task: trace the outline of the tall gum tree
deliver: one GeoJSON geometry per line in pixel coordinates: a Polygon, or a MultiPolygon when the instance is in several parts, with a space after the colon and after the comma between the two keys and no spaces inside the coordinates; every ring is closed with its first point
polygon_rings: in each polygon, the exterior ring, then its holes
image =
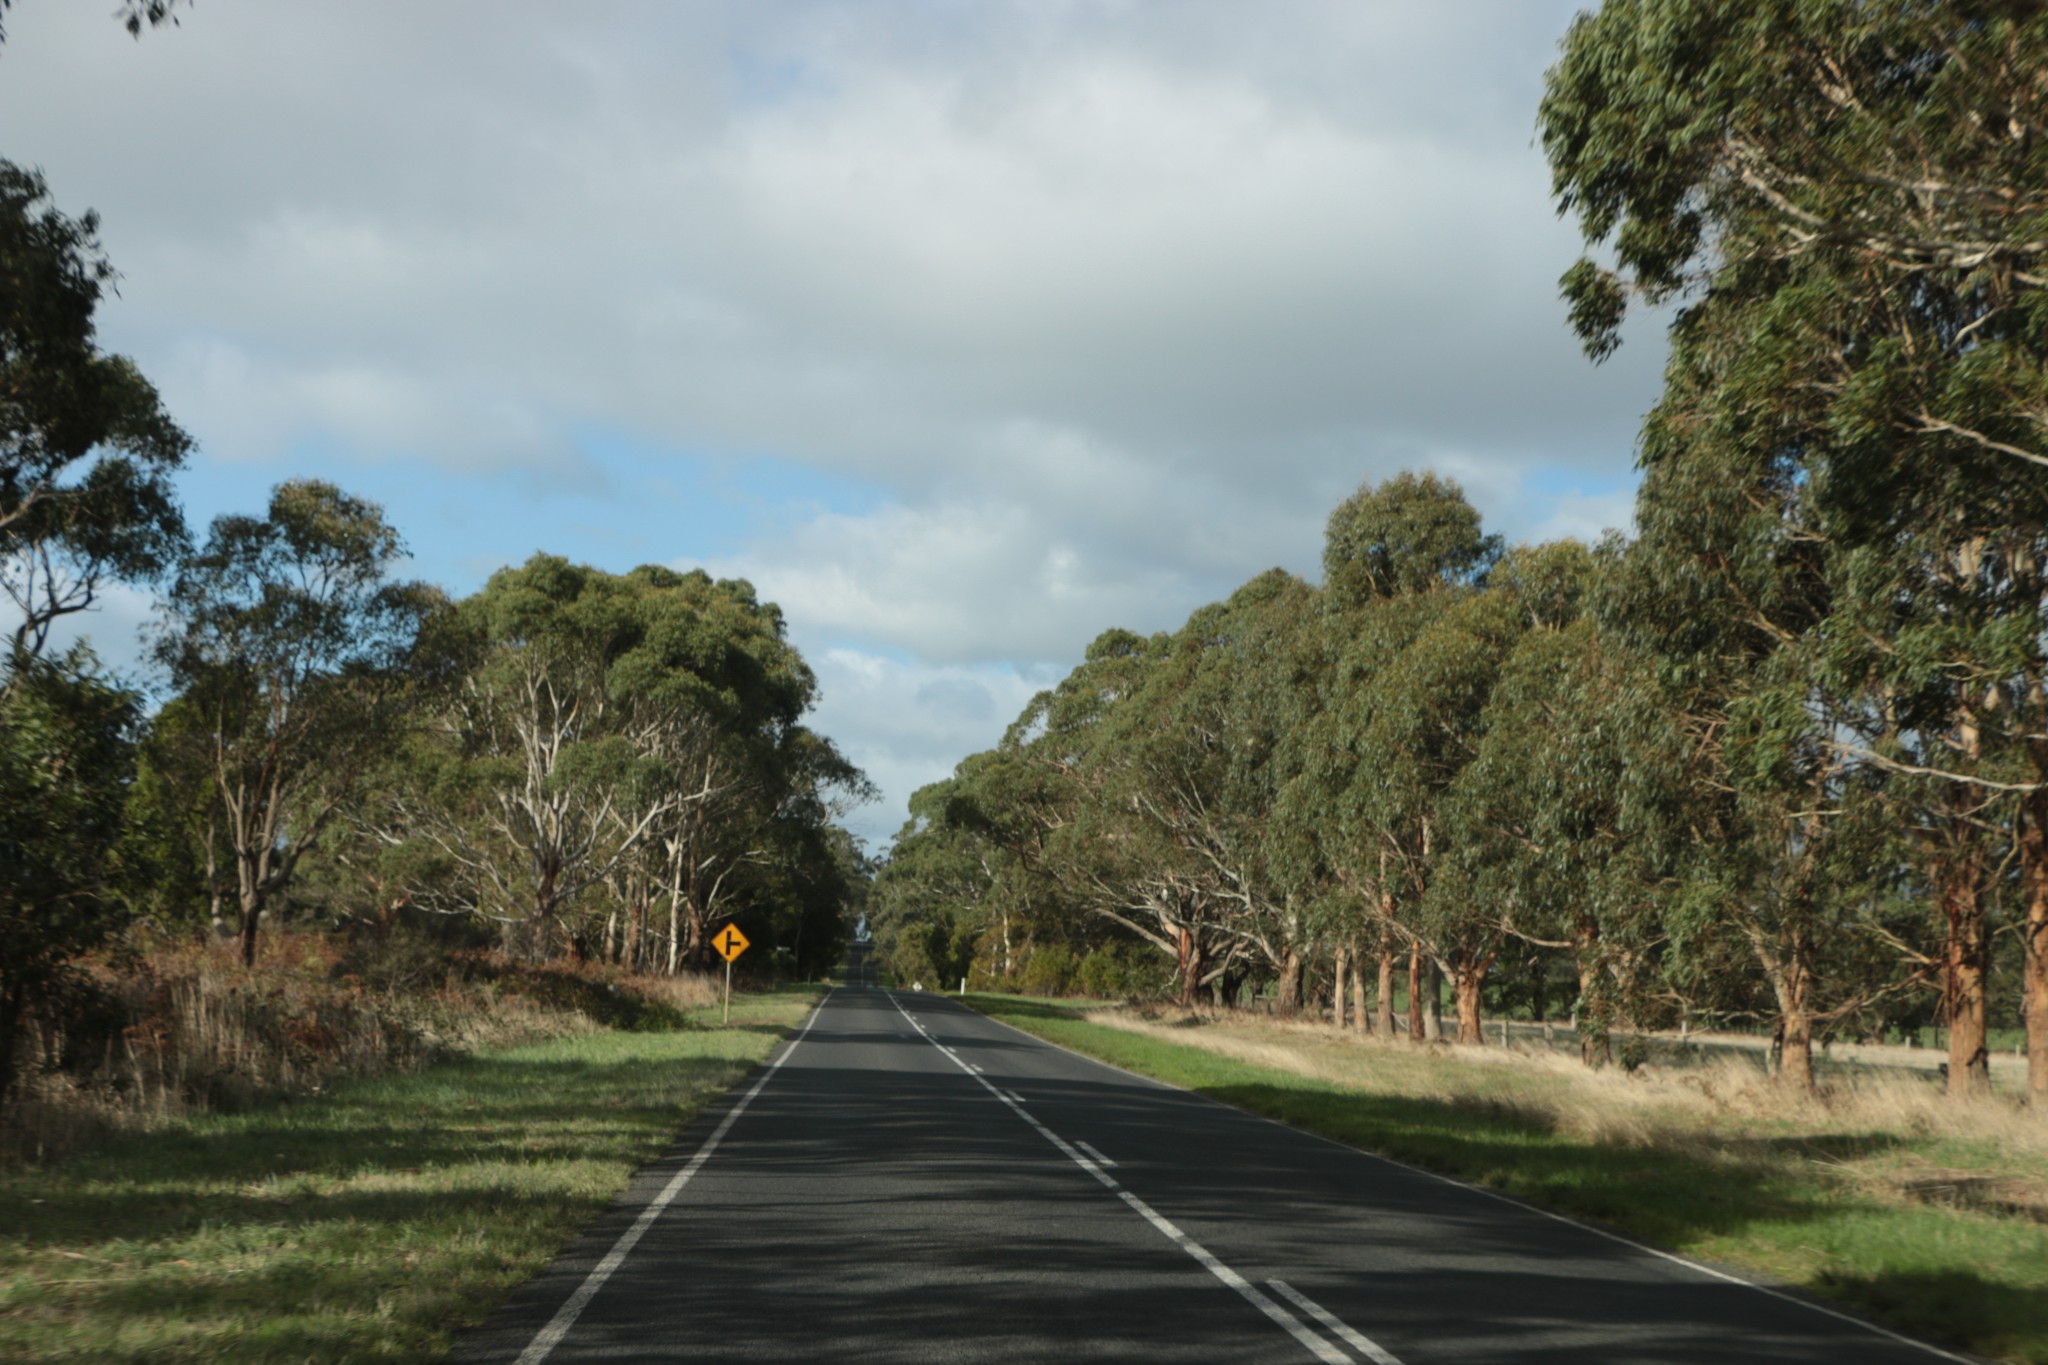
{"type": "Polygon", "coordinates": [[[1668,808],[1682,790],[1684,749],[1673,712],[1657,689],[1649,662],[1606,636],[1588,613],[1595,581],[1618,551],[1565,542],[1511,551],[1492,576],[1493,589],[1516,601],[1527,625],[1488,695],[1474,756],[1457,774],[1443,806],[1460,893],[1499,917],[1504,934],[1538,948],[1569,953],[1580,992],[1576,1008],[1582,1059],[1593,1067],[1611,1060],[1610,1032],[1639,990],[1656,940],[1660,894],[1669,875],[1668,808]]]}
{"type": "MultiPolygon", "coordinates": [[[[1043,886],[1044,904],[1069,906],[1124,930],[1170,959],[1184,1004],[1233,972],[1245,954],[1241,906],[1227,889],[1233,859],[1225,829],[1212,820],[1209,764],[1190,766],[1169,717],[1197,659],[1183,638],[1109,630],[1092,642],[1081,665],[1026,707],[997,750],[961,765],[963,803],[948,817],[1004,851],[1043,886]]],[[[991,888],[990,909],[1000,918],[1039,899],[1000,881],[991,888]]],[[[1003,962],[1009,959],[1009,923],[1001,918],[1003,962]]]]}
{"type": "Polygon", "coordinates": [[[1083,664],[1046,697],[1043,732],[1028,744],[1036,762],[1051,765],[1072,792],[1071,818],[1051,837],[1049,867],[1065,878],[1094,913],[1125,928],[1173,959],[1181,1002],[1189,1005],[1226,972],[1243,946],[1234,904],[1217,894],[1205,790],[1201,775],[1185,768],[1186,753],[1157,729],[1162,709],[1187,675],[1188,653],[1163,633],[1145,641],[1127,632],[1107,632],[1093,643],[1083,664]]]}
{"type": "Polygon", "coordinates": [[[0,673],[0,857],[0,1103],[11,1089],[19,1028],[78,955],[105,941],[126,919],[115,884],[126,795],[132,782],[138,701],[95,677],[98,663],[83,649],[52,655],[49,631],[60,618],[89,608],[109,580],[151,581],[163,573],[184,547],[184,529],[169,483],[191,446],[133,364],[99,349],[93,315],[115,273],[99,247],[96,216],[68,217],[55,207],[42,176],[0,160],[0,587],[11,607],[0,673]]]}
{"type": "Polygon", "coordinates": [[[97,216],[89,212],[74,220],[55,209],[42,176],[0,160],[0,586],[12,607],[11,659],[0,686],[26,661],[41,655],[57,620],[90,609],[108,580],[150,581],[165,573],[185,547],[185,531],[169,481],[190,452],[190,441],[165,413],[156,393],[128,359],[99,350],[93,314],[116,273],[99,248],[97,216]]]}
{"type": "MultiPolygon", "coordinates": [[[[2048,11],[2020,0],[1921,0],[1882,7],[1799,0],[1613,0],[1572,24],[1539,116],[1559,205],[1612,254],[1613,268],[1582,260],[1564,279],[1574,324],[1596,356],[1611,351],[1630,301],[1681,298],[1732,339],[1699,410],[1741,415],[1758,447],[1778,450],[1793,467],[1807,526],[1828,543],[1826,573],[1844,608],[1868,588],[1866,628],[1882,603],[1893,617],[1883,628],[1834,636],[1833,687],[1863,683],[1867,711],[1882,718],[1903,698],[1899,724],[1854,737],[1853,762],[1916,780],[1903,788],[1925,829],[1919,859],[1939,905],[1941,975],[1951,1037],[1950,1086],[1957,1095],[1984,1089],[1985,873],[2011,845],[2022,860],[2030,1003],[2048,999],[2048,964],[2041,955],[2047,841],[2027,837],[2021,812],[2048,780],[2048,754],[2028,738],[2043,733],[2043,549],[2048,523],[2048,105],[2048,11]]],[[[2033,1050],[2029,1089],[2048,1094],[2048,1054],[2033,1050]]]]}
{"type": "Polygon", "coordinates": [[[1176,636],[1127,714],[1130,724],[1111,739],[1132,780],[1124,795],[1133,810],[1175,845],[1201,898],[1218,907],[1236,943],[1276,973],[1276,1009],[1291,1014],[1303,1005],[1304,971],[1319,949],[1312,898],[1274,874],[1267,837],[1278,774],[1275,758],[1279,735],[1299,714],[1303,678],[1290,661],[1305,629],[1315,626],[1315,590],[1277,568],[1253,578],[1224,602],[1198,609],[1176,636]]]}
{"type": "Polygon", "coordinates": [[[864,791],[858,772],[798,723],[815,696],[815,679],[784,636],[779,611],[757,600],[750,585],[650,566],[617,576],[541,554],[520,567],[502,570],[455,610],[463,677],[408,759],[411,780],[395,783],[382,834],[387,842],[424,847],[461,871],[449,881],[454,907],[500,922],[527,953],[587,955],[608,936],[573,913],[586,893],[638,865],[626,889],[627,936],[646,940],[648,899],[658,887],[667,902],[668,966],[701,963],[711,923],[733,909],[749,870],[777,863],[785,850],[777,822],[800,810],[829,814],[833,791],[864,791]]]}
{"type": "Polygon", "coordinates": [[[1444,879],[1456,848],[1455,832],[1445,821],[1445,806],[1462,770],[1476,758],[1486,706],[1503,661],[1510,656],[1525,624],[1519,605],[1504,593],[1462,589],[1376,680],[1374,702],[1357,743],[1358,764],[1347,802],[1360,826],[1372,830],[1388,857],[1396,901],[1408,907],[1398,922],[1409,939],[1449,978],[1458,1015],[1458,1042],[1482,1045],[1481,1004],[1484,981],[1495,960],[1504,931],[1496,908],[1474,900],[1456,878],[1444,879]]]}
{"type": "Polygon", "coordinates": [[[1333,1011],[1340,1006],[1355,935],[1325,868],[1300,859],[1310,851],[1306,841],[1275,818],[1280,792],[1290,774],[1286,736],[1308,724],[1320,705],[1320,673],[1327,660],[1319,589],[1277,568],[1253,578],[1225,601],[1225,627],[1210,641],[1187,700],[1214,719],[1206,726],[1218,758],[1215,802],[1230,853],[1230,888],[1244,912],[1245,936],[1280,973],[1278,1001],[1284,1009],[1306,1007],[1305,970],[1309,964],[1329,964],[1333,1011]]]}
{"type": "Polygon", "coordinates": [[[1347,799],[1359,774],[1358,741],[1385,668],[1432,618],[1441,601],[1431,593],[1368,599],[1341,613],[1330,608],[1326,589],[1316,699],[1309,712],[1280,738],[1277,760],[1281,775],[1268,832],[1269,859],[1301,895],[1320,888],[1335,935],[1375,963],[1376,992],[1372,1029],[1385,1039],[1394,1037],[1395,976],[1403,957],[1408,960],[1411,1036],[1421,1038],[1422,960],[1400,929],[1390,852],[1347,799]]]}
{"type": "Polygon", "coordinates": [[[607,670],[606,689],[627,714],[625,724],[645,762],[640,780],[612,812],[621,835],[631,837],[640,812],[659,807],[644,864],[669,904],[671,963],[708,968],[715,929],[757,890],[764,875],[800,865],[813,856],[799,850],[851,802],[873,795],[867,780],[830,742],[800,723],[816,698],[815,676],[787,641],[779,608],[760,602],[749,583],[645,565],[624,576],[632,601],[636,642],[607,670]]]}
{"type": "Polygon", "coordinates": [[[1843,881],[1837,828],[1850,808],[1868,803],[1874,779],[1843,741],[1871,741],[1863,716],[1825,668],[1825,633],[1839,626],[1838,548],[1818,518],[1798,447],[1768,407],[1722,401],[1730,372],[1760,353],[1739,316],[1702,306],[1675,327],[1665,393],[1644,426],[1637,538],[1599,583],[1602,628],[1619,643],[1656,661],[1660,687],[1688,739],[1681,802],[1666,813],[1684,853],[1664,919],[1674,945],[1666,960],[1670,984],[1681,996],[1714,995],[1722,965],[1746,957],[1764,978],[1784,1082],[1797,1089],[1810,1088],[1813,1029],[1858,1003],[1853,996],[1836,1000],[1826,959],[1854,923],[1864,875],[1843,881]]]}
{"type": "Polygon", "coordinates": [[[403,547],[379,508],[321,481],[299,479],[276,487],[265,515],[216,518],[206,543],[182,565],[169,593],[158,653],[186,700],[204,715],[210,773],[225,847],[233,864],[241,960],[253,966],[261,917],[290,882],[300,859],[326,835],[409,715],[413,654],[423,624],[442,604],[438,591],[386,576],[403,547]]]}
{"type": "Polygon", "coordinates": [[[1455,483],[1432,474],[1402,473],[1378,486],[1364,485],[1332,511],[1325,531],[1323,599],[1337,667],[1318,717],[1305,736],[1282,807],[1296,819],[1315,820],[1319,803],[1333,812],[1323,854],[1333,876],[1357,898],[1361,941],[1371,940],[1379,969],[1382,1024],[1392,1029],[1387,1003],[1396,953],[1407,951],[1410,1037],[1419,1042],[1433,1025],[1438,963],[1408,921],[1426,883],[1414,875],[1427,861],[1416,844],[1424,829],[1414,825],[1399,834],[1376,817],[1375,772],[1364,757],[1371,727],[1385,704],[1384,674],[1453,595],[1482,581],[1501,551],[1499,538],[1484,533],[1477,513],[1455,483]]]}

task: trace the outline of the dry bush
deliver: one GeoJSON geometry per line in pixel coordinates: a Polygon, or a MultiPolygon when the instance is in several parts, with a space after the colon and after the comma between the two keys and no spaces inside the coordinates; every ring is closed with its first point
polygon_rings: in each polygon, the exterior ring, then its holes
{"type": "Polygon", "coordinates": [[[337,1077],[409,1069],[440,1057],[601,1028],[670,1029],[690,1026],[685,1012],[715,1003],[718,989],[709,979],[640,977],[593,965],[526,965],[490,953],[455,952],[404,933],[352,940],[308,931],[272,933],[254,969],[244,969],[228,945],[163,940],[86,964],[64,996],[29,1025],[23,1079],[0,1122],[0,1159],[41,1160],[91,1143],[110,1131],[148,1125],[194,1110],[234,1110],[267,1093],[314,1093],[337,1077]]]}
{"type": "Polygon", "coordinates": [[[633,978],[635,989],[650,998],[661,1001],[677,1011],[706,1009],[718,1006],[722,998],[722,988],[718,976],[707,974],[684,973],[676,976],[642,976],[633,978]]]}
{"type": "Polygon", "coordinates": [[[1929,1076],[1861,1068],[1830,1078],[1817,1095],[1801,1096],[1778,1087],[1754,1059],[1739,1054],[1673,1055],[1630,1072],[1617,1067],[1589,1071],[1573,1054],[1542,1047],[1464,1047],[1383,1040],[1313,1020],[1282,1020],[1207,1009],[1196,1011],[1090,1011],[1096,1022],[1359,1091],[1435,1100],[1481,1116],[1502,1117],[1574,1140],[1614,1147],[1676,1151],[1717,1162],[1760,1147],[1759,1138],[1795,1153],[1805,1141],[1860,1139],[1871,1154],[1841,1166],[1843,1175],[1896,1198],[1943,1197],[1953,1187],[1962,1203],[1974,1199],[2048,1211],[2048,1123],[2007,1097],[1956,1103],[1929,1076]],[[1939,1170],[1888,1149],[1932,1140],[1951,1162],[1939,1170]],[[1206,1027],[1186,1028],[1182,1016],[1193,1013],[1206,1027]]]}

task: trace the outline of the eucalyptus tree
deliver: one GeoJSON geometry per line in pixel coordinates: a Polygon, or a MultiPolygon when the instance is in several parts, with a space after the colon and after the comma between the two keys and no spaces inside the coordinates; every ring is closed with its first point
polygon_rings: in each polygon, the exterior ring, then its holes
{"type": "Polygon", "coordinates": [[[0,587],[11,606],[11,637],[0,659],[0,887],[0,1102],[11,1087],[21,1020],[46,999],[76,956],[102,943],[133,915],[122,889],[148,881],[121,839],[139,721],[137,697],[100,679],[98,661],[82,647],[54,653],[50,633],[58,620],[91,607],[110,580],[149,581],[163,573],[184,546],[184,528],[169,483],[191,446],[132,362],[99,349],[93,315],[115,272],[99,247],[95,214],[69,218],[55,207],[41,175],[0,160],[0,587]]]}
{"type": "Polygon", "coordinates": [[[968,758],[948,783],[921,793],[883,881],[886,899],[916,884],[915,869],[958,856],[954,886],[970,879],[995,945],[1008,960],[1011,916],[1028,908],[1040,925],[1064,912],[1111,924],[1171,959],[1184,1004],[1220,982],[1227,997],[1259,959],[1280,977],[1284,1005],[1298,1004],[1302,967],[1314,933],[1299,897],[1275,875],[1268,820],[1278,777],[1272,760],[1314,665],[1288,661],[1304,630],[1319,638],[1314,589],[1277,569],[1251,581],[1228,601],[1198,609],[1179,633],[1144,638],[1120,629],[1103,633],[1068,678],[1032,700],[996,750],[968,758]]]}
{"type": "MultiPolygon", "coordinates": [[[[1057,685],[1032,699],[996,749],[964,761],[929,824],[969,836],[985,869],[982,905],[1000,971],[1007,974],[1013,955],[1013,920],[1026,915],[1039,924],[1072,913],[1126,931],[1172,960],[1184,1003],[1232,969],[1243,956],[1229,901],[1217,894],[1216,846],[1206,843],[1204,788],[1181,763],[1186,756],[1158,726],[1176,693],[1173,639],[1111,629],[1092,642],[1082,663],[1057,685]]],[[[1192,656],[1182,655],[1182,675],[1192,656]]]]}
{"type": "MultiPolygon", "coordinates": [[[[1940,965],[1952,1041],[1950,1083],[1959,1093],[1984,1085],[1985,876],[2004,844],[2018,847],[2026,887],[2048,891],[2048,840],[2025,834],[2048,777],[2042,649],[2044,527],[2048,527],[2048,320],[2043,149],[2048,12],[1997,0],[1866,6],[1792,0],[1614,0],[1574,23],[1550,78],[1540,120],[1560,206],[1577,214],[1589,241],[1612,241],[1616,270],[1581,261],[1565,278],[1574,323],[1595,356],[1611,351],[1630,298],[1690,300],[1682,328],[1704,314],[1727,343],[1695,393],[1694,418],[1788,468],[1803,530],[1827,546],[1821,576],[1858,628],[1832,632],[1816,673],[1864,732],[1823,741],[1849,747],[1848,762],[1896,777],[1921,829],[1919,862],[1940,906],[1940,965]]],[[[2029,995],[2048,1002],[2048,906],[2029,896],[2029,995]]],[[[2035,1094],[2048,1093],[2048,1047],[2033,1057],[2035,1094]]]]}
{"type": "Polygon", "coordinates": [[[291,880],[298,862],[341,816],[365,770],[378,761],[407,716],[413,685],[413,655],[423,622],[442,605],[438,591],[387,577],[403,546],[378,507],[318,480],[297,480],[278,485],[264,517],[232,515],[215,519],[206,543],[182,565],[168,595],[158,654],[188,704],[204,715],[205,760],[220,813],[220,833],[234,868],[241,960],[253,965],[261,917],[291,880]]]}
{"type": "Polygon", "coordinates": [[[500,922],[524,952],[582,951],[582,940],[565,915],[586,889],[600,884],[675,803],[696,796],[663,784],[656,766],[637,746],[608,685],[609,668],[637,639],[629,591],[617,578],[538,554],[523,566],[498,571],[480,593],[458,604],[456,619],[464,658],[462,684],[408,759],[415,776],[396,787],[385,836],[391,841],[421,841],[461,870],[454,893],[457,908],[500,922]]]}
{"type": "Polygon", "coordinates": [[[745,914],[751,925],[774,935],[795,961],[831,952],[844,938],[841,910],[851,913],[872,875],[850,833],[838,822],[857,804],[873,799],[876,788],[830,739],[801,724],[779,728],[771,743],[757,746],[752,777],[734,780],[736,800],[726,803],[722,793],[707,804],[722,826],[707,847],[737,853],[737,873],[721,888],[725,902],[707,904],[701,921],[699,961],[709,966],[709,943],[721,921],[745,914]]]}
{"type": "Polygon", "coordinates": [[[956,769],[956,787],[944,805],[946,825],[973,837],[986,880],[978,938],[993,974],[1014,980],[1045,917],[1062,918],[1063,909],[1101,903],[1090,896],[1102,885],[1100,852],[1075,832],[1092,824],[1085,814],[1092,776],[1078,766],[1074,735],[1056,732],[1044,723],[1044,693],[1028,706],[994,749],[968,758],[956,769]]]}
{"type": "Polygon", "coordinates": [[[1339,614],[1392,598],[1422,594],[1448,587],[1481,583],[1503,548],[1499,536],[1483,533],[1480,517],[1456,482],[1432,473],[1401,472],[1378,486],[1364,484],[1333,511],[1327,521],[1323,554],[1324,584],[1330,607],[1339,614]]]}
{"type": "Polygon", "coordinates": [[[1309,727],[1320,712],[1330,656],[1320,589],[1276,568],[1253,578],[1226,601],[1227,628],[1211,642],[1183,705],[1208,716],[1218,754],[1215,788],[1222,844],[1229,849],[1230,882],[1246,911],[1244,932],[1278,974],[1278,1000],[1284,1008],[1301,1004],[1303,963],[1311,954],[1330,958],[1335,1011],[1358,956],[1356,925],[1314,843],[1297,824],[1276,818],[1297,757],[1290,738],[1309,727]]]}
{"type": "Polygon", "coordinates": [[[1024,751],[1066,790],[1060,823],[1048,831],[1048,866],[1089,913],[1122,927],[1173,960],[1182,1004],[1193,1004],[1200,990],[1225,976],[1244,949],[1232,913],[1242,906],[1218,894],[1218,848],[1207,815],[1206,775],[1186,765],[1203,740],[1187,736],[1195,751],[1183,746],[1170,723],[1162,734],[1161,720],[1192,665],[1194,655],[1164,634],[1146,639],[1122,630],[1098,636],[1078,669],[1033,704],[1012,734],[1024,751]]]}
{"type": "Polygon", "coordinates": [[[169,481],[191,450],[190,440],[166,414],[154,389],[128,359],[99,350],[93,314],[116,274],[100,248],[96,214],[70,219],[53,206],[42,176],[0,160],[0,587],[13,607],[12,647],[0,675],[0,688],[17,678],[28,661],[43,655],[55,622],[92,607],[109,580],[152,581],[172,566],[185,544],[185,531],[169,481]]]}
{"type": "Polygon", "coordinates": [[[814,676],[785,638],[779,611],[758,601],[750,585],[646,566],[621,577],[540,554],[521,567],[499,570],[481,592],[457,605],[454,628],[464,660],[461,680],[406,760],[412,776],[395,785],[381,837],[430,850],[451,872],[441,882],[457,908],[500,922],[526,952],[588,954],[597,935],[573,914],[586,893],[611,881],[625,894],[629,939],[645,954],[651,896],[666,899],[669,968],[701,962],[713,923],[735,911],[748,869],[772,863],[790,848],[777,822],[828,819],[837,792],[859,795],[865,779],[799,721],[815,696],[814,676]]]}
{"type": "Polygon", "coordinates": [[[1832,972],[1830,960],[1860,926],[1869,876],[1844,876],[1859,855],[1873,855],[1865,820],[1874,778],[1855,757],[1857,747],[1875,741],[1856,696],[1826,664],[1828,631],[1840,629],[1840,556],[1805,469],[1807,448],[1789,439],[1781,416],[1750,402],[1725,402],[1730,375],[1756,358],[1753,332],[1739,310],[1698,306],[1675,327],[1664,395],[1644,426],[1638,538],[1601,581],[1602,620],[1614,640],[1657,661],[1660,687],[1687,737],[1683,803],[1669,812],[1684,850],[1665,917],[1673,948],[1667,958],[1672,986],[1697,1004],[1715,1006],[1722,964],[1746,958],[1762,976],[1788,1085],[1808,1087],[1813,1027],[1857,1006],[1860,983],[1832,972]]]}
{"type": "Polygon", "coordinates": [[[1049,725],[1053,692],[1034,698],[997,747],[964,757],[949,778],[917,790],[909,804],[911,818],[897,836],[875,885],[876,940],[899,971],[950,978],[983,961],[991,978],[1014,980],[1041,938],[1066,942],[1089,939],[1084,920],[1121,925],[1123,905],[1104,850],[1087,837],[1071,837],[1076,828],[1101,828],[1082,808],[1093,792],[1078,768],[1081,746],[1049,725]]]}
{"type": "Polygon", "coordinates": [[[1449,977],[1458,1014],[1458,1042],[1477,1045],[1484,1041],[1480,1026],[1481,992],[1504,932],[1494,910],[1440,882],[1456,848],[1444,818],[1444,805],[1463,768],[1474,759],[1483,733],[1482,721],[1495,679],[1524,628],[1519,604],[1502,592],[1455,588],[1436,615],[1385,668],[1360,716],[1355,777],[1343,800],[1353,822],[1370,833],[1386,858],[1388,897],[1397,908],[1396,929],[1449,977]]]}
{"type": "Polygon", "coordinates": [[[875,881],[870,914],[878,955],[889,962],[899,979],[950,980],[955,974],[967,976],[1001,875],[1004,853],[959,817],[956,788],[962,778],[957,775],[917,789],[908,802],[909,820],[893,840],[888,857],[875,881]]]}
{"type": "Polygon", "coordinates": [[[1505,935],[1536,947],[1569,953],[1578,985],[1577,1018],[1583,1060],[1597,1066],[1610,1058],[1609,1030],[1642,988],[1655,944],[1674,835],[1671,813],[1686,780],[1683,738],[1647,660],[1606,636],[1587,612],[1594,580],[1617,550],[1607,545],[1599,555],[1574,541],[1516,550],[1503,560],[1490,581],[1522,617],[1526,629],[1503,662],[1478,722],[1475,751],[1444,795],[1442,818],[1451,850],[1448,872],[1432,891],[1453,907],[1486,907],[1505,935]]]}
{"type": "Polygon", "coordinates": [[[760,888],[818,860],[811,843],[851,803],[872,796],[872,786],[830,741],[800,723],[817,696],[815,677],[786,639],[779,608],[761,602],[745,580],[714,581],[700,570],[685,575],[648,565],[625,576],[633,600],[635,644],[617,655],[605,682],[643,764],[610,814],[617,834],[647,855],[619,865],[646,872],[644,884],[657,888],[668,905],[669,968],[709,966],[714,931],[744,903],[763,900],[760,888]],[[636,834],[650,809],[658,812],[645,840],[636,834]]]}
{"type": "Polygon", "coordinates": [[[1254,578],[1224,602],[1199,608],[1169,641],[1135,694],[1106,724],[1102,749],[1114,769],[1105,791],[1107,802],[1146,830],[1158,847],[1153,867],[1173,866],[1184,892],[1210,908],[1238,953],[1264,962],[1278,979],[1277,1008],[1290,1013],[1301,1006],[1304,969],[1318,949],[1313,897],[1274,871],[1268,834],[1279,774],[1274,759],[1281,734],[1299,718],[1304,680],[1297,658],[1304,629],[1316,626],[1315,589],[1277,568],[1254,578]]]}
{"type": "Polygon", "coordinates": [[[1394,956],[1405,947],[1409,958],[1410,1033],[1417,1040],[1434,1020],[1423,1001],[1435,1001],[1437,963],[1413,925],[1428,856],[1411,842],[1427,825],[1391,826],[1379,786],[1400,776],[1378,770],[1388,752],[1369,752],[1373,727],[1389,706],[1388,671],[1458,595],[1472,591],[1500,555],[1499,538],[1483,533],[1479,517],[1456,484],[1432,474],[1403,473],[1377,487],[1365,485],[1331,512],[1325,535],[1323,601],[1334,667],[1313,719],[1297,728],[1284,763],[1288,774],[1276,804],[1280,819],[1296,830],[1313,831],[1320,864],[1351,899],[1357,913],[1354,942],[1371,942],[1379,965],[1381,1027],[1391,1029],[1390,986],[1394,956]]]}

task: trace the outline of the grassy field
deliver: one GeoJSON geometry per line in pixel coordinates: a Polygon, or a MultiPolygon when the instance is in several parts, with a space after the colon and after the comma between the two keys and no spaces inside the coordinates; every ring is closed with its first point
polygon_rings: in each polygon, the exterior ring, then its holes
{"type": "Polygon", "coordinates": [[[446,1349],[453,1329],[477,1321],[513,1287],[537,1271],[623,1188],[631,1172],[661,1152],[691,1113],[743,1076],[810,1007],[818,987],[735,997],[731,1027],[719,1027],[717,1010],[697,1011],[682,1031],[589,1033],[486,1054],[404,1075],[343,1083],[323,1095],[173,1123],[47,1168],[0,1171],[0,1359],[23,1362],[262,1361],[389,1361],[433,1359],[446,1349]]]}
{"type": "Polygon", "coordinates": [[[2000,1100],[1957,1112],[1928,1082],[1910,1078],[1840,1087],[1818,1102],[1787,1102],[1745,1063],[1591,1074],[1571,1060],[1529,1053],[1380,1044],[1321,1025],[1172,1011],[1138,1011],[981,994],[967,1003],[1045,1039],[1312,1132],[1523,1198],[1679,1252],[1735,1267],[1840,1303],[1922,1338],[2004,1361],[2048,1363],[2048,1120],[2000,1100]]]}

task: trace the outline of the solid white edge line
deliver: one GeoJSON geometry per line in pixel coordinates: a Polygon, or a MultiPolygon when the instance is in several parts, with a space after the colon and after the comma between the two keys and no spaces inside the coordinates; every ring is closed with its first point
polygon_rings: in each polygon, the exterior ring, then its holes
{"type": "Polygon", "coordinates": [[[1474,1193],[1606,1239],[1679,1266],[1830,1317],[1958,1365],[1986,1365],[1984,1358],[1959,1354],[1797,1294],[1790,1293],[1539,1206],[1503,1192],[1452,1177],[1331,1138],[1183,1087],[1137,1073],[1033,1034],[965,1005],[958,1005],[981,1019],[1090,1063],[1155,1087],[1172,1090],[1234,1111],[1245,1116],[1359,1156],[1474,1193]]]}
{"type": "Polygon", "coordinates": [[[1360,1333],[1299,1291],[1278,1278],[1267,1280],[1269,1286],[1377,1365],[1402,1365],[1401,1361],[1369,1338],[1360,1333]]]}
{"type": "Polygon", "coordinates": [[[974,1073],[967,1064],[933,1038],[893,992],[888,997],[913,1027],[968,1075],[1141,1216],[1169,1240],[1294,1337],[1325,1365],[1356,1365],[1346,1355],[1258,1289],[1112,1177],[1105,1170],[1026,1111],[1021,1102],[1014,1100],[985,1078],[974,1073]]]}
{"type": "Polygon", "coordinates": [[[713,1133],[684,1166],[641,1212],[548,1323],[535,1336],[516,1360],[514,1365],[539,1365],[561,1341],[587,1306],[649,1228],[711,1156],[742,1113],[801,1044],[837,988],[822,997],[803,1026],[776,1060],[725,1116],[713,1133]]]}

